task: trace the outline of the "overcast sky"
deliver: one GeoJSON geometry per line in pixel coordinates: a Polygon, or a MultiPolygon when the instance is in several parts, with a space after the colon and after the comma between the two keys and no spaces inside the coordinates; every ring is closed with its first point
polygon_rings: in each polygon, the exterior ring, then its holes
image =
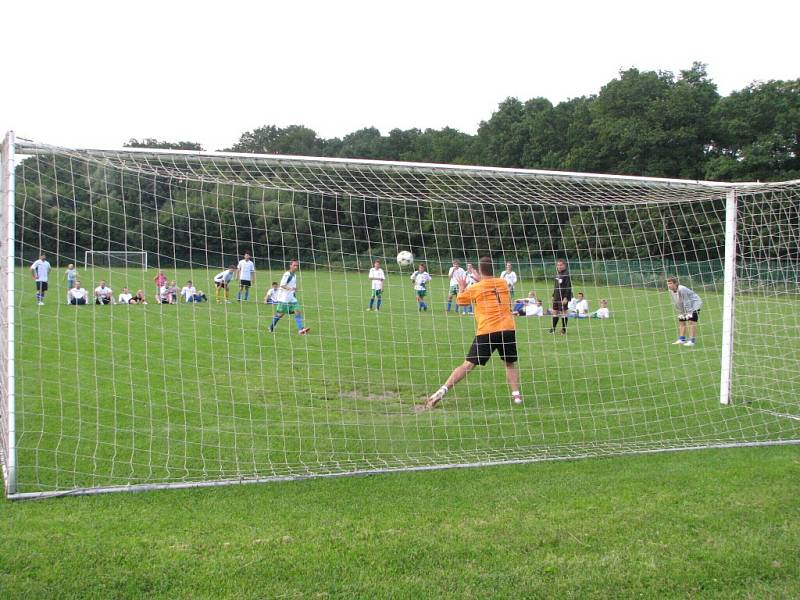
{"type": "Polygon", "coordinates": [[[14,0],[3,7],[2,60],[3,84],[0,93],[0,130],[42,142],[80,147],[119,147],[131,137],[200,142],[209,151],[233,145],[242,133],[267,124],[308,126],[324,137],[340,136],[373,125],[386,134],[392,129],[453,127],[472,134],[506,97],[546,97],[554,103],[573,97],[594,94],[623,69],[680,71],[701,60],[724,96],[757,80],[800,78],[796,33],[800,2],[762,0],[758,2],[675,0],[668,2],[626,1],[512,2],[503,0],[467,1],[381,1],[271,2],[215,1],[59,2],[14,0]]]}

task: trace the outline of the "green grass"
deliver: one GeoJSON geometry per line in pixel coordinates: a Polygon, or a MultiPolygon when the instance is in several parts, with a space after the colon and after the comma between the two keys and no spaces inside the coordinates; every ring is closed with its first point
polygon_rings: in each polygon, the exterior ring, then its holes
{"type": "MultiPolygon", "coordinates": [[[[610,298],[612,320],[572,322],[567,338],[548,336],[544,319],[518,322],[525,407],[511,407],[496,359],[447,396],[443,409],[418,416],[410,408],[459,362],[474,332],[472,319],[441,314],[442,289],[433,288],[435,313],[418,315],[407,282],[392,278],[383,314],[366,313],[363,278],[305,272],[300,295],[313,336],[302,338],[286,320],[274,336],[264,333],[272,312],[263,305],[65,307],[57,288],[43,308],[35,307],[30,280],[20,280],[17,334],[20,491],[41,491],[98,485],[298,474],[315,467],[326,471],[503,458],[595,455],[701,443],[798,439],[797,421],[774,414],[797,411],[797,359],[790,349],[798,317],[760,318],[763,329],[745,323],[737,352],[737,405],[718,406],[720,298],[706,292],[698,348],[673,348],[674,317],[665,294],[652,291],[582,288],[595,305],[600,295],[610,298]]],[[[376,598],[793,598],[800,587],[800,446],[777,446],[671,453],[251,485],[60,498],[36,502],[0,502],[0,598],[303,598],[307,597],[376,598]]],[[[139,288],[154,275],[128,271],[125,282],[139,288]]],[[[764,315],[780,315],[765,300],[756,301],[764,315]]],[[[260,274],[256,296],[260,298],[270,275],[260,274]]],[[[111,286],[118,290],[122,273],[111,273],[111,286]]]]}
{"type": "Polygon", "coordinates": [[[800,588],[800,448],[791,446],[678,453],[456,470],[302,481],[274,484],[54,499],[37,502],[0,502],[0,535],[5,543],[0,559],[0,596],[4,598],[431,598],[795,598],[800,588]]]}
{"type": "MultiPolygon", "coordinates": [[[[275,274],[260,273],[250,303],[161,306],[64,306],[63,290],[54,285],[45,307],[36,307],[29,280],[20,280],[17,338],[17,381],[18,491],[25,493],[101,486],[257,478],[475,462],[605,455],[631,451],[800,438],[798,421],[774,414],[795,408],[800,382],[792,379],[793,354],[780,350],[768,354],[771,373],[786,372],[781,388],[766,397],[746,398],[758,382],[737,387],[750,403],[719,406],[720,297],[706,292],[698,345],[692,349],[669,346],[675,335],[674,315],[664,291],[582,287],[595,306],[600,296],[609,298],[613,319],[572,321],[567,337],[548,335],[549,319],[519,319],[518,338],[525,407],[511,406],[501,363],[495,359],[447,396],[443,409],[416,416],[412,406],[441,383],[462,358],[475,331],[472,318],[444,314],[444,278],[431,285],[431,312],[419,314],[405,275],[391,274],[382,313],[365,313],[367,286],[362,275],[307,271],[301,275],[301,300],[312,335],[298,337],[293,320],[284,318],[274,336],[265,332],[274,311],[259,302],[275,274]]],[[[151,292],[153,272],[130,271],[82,273],[88,288],[104,277],[117,292],[123,285],[151,292]]],[[[214,273],[195,271],[176,274],[179,283],[190,277],[201,287],[214,273]]],[[[737,346],[738,356],[748,357],[746,348],[737,346]]]]}

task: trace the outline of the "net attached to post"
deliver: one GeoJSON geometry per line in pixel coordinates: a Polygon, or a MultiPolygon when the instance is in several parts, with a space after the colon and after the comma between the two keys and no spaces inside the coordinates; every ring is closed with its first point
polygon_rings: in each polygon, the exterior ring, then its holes
{"type": "Polygon", "coordinates": [[[800,318],[792,305],[798,298],[798,184],[730,187],[722,184],[499,169],[228,154],[64,149],[24,141],[16,152],[29,155],[16,169],[17,359],[16,438],[18,495],[269,480],[283,478],[504,463],[748,444],[788,443],[800,440],[798,360],[791,348],[800,336],[800,318]],[[515,316],[524,405],[512,404],[502,361],[496,356],[449,392],[438,409],[417,414],[413,407],[438,388],[463,359],[476,331],[472,316],[448,303],[452,260],[476,264],[480,256],[491,256],[498,274],[508,261],[519,279],[512,294],[519,311],[539,299],[545,316],[515,316]],[[719,405],[726,194],[736,188],[739,209],[733,386],[730,406],[719,405]],[[675,345],[679,324],[664,280],[673,275],[702,298],[694,347],[675,345]],[[590,308],[552,324],[556,258],[566,258],[575,296],[582,293],[590,308]],[[267,292],[289,272],[296,279],[299,319],[290,313],[275,321],[277,305],[264,303],[267,292]],[[110,256],[135,249],[146,254],[147,268],[123,260],[79,268],[70,281],[65,268],[90,252],[110,256]],[[44,252],[52,267],[44,306],[38,306],[30,266],[44,252]],[[421,261],[432,278],[426,289],[427,311],[421,311],[409,276],[421,261]],[[386,275],[380,310],[368,310],[373,292],[368,272],[377,259],[386,275]],[[67,304],[67,284],[77,279],[88,294],[88,306],[67,304]],[[250,286],[240,285],[244,253],[256,258],[250,286]],[[123,287],[132,295],[141,290],[147,305],[117,302],[123,287]],[[113,304],[95,303],[100,282],[112,290],[113,304]],[[414,254],[414,265],[400,268],[394,258],[404,249],[414,254]],[[226,291],[214,282],[227,271],[235,274],[226,291]],[[200,300],[187,303],[181,291],[193,287],[200,300]]]}

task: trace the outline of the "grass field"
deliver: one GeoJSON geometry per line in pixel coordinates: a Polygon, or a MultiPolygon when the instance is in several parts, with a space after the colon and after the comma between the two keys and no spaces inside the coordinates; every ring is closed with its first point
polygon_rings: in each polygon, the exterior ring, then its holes
{"type": "MultiPolygon", "coordinates": [[[[697,348],[673,347],[674,317],[663,291],[582,288],[595,306],[599,295],[610,298],[612,320],[572,322],[567,338],[549,336],[545,319],[518,322],[526,406],[511,407],[496,359],[447,396],[443,409],[417,416],[410,408],[459,362],[475,329],[471,318],[444,315],[442,289],[433,286],[433,313],[417,315],[410,286],[394,276],[382,314],[365,313],[366,289],[362,277],[304,272],[300,294],[313,335],[301,338],[285,320],[275,335],[265,333],[272,311],[252,301],[246,305],[66,307],[57,288],[44,307],[36,307],[30,280],[20,278],[18,322],[18,421],[21,492],[131,483],[263,476],[438,463],[460,460],[593,455],[701,443],[798,438],[796,420],[774,415],[797,404],[796,359],[780,336],[750,331],[740,356],[758,368],[742,373],[739,393],[751,403],[724,408],[718,406],[719,298],[707,292],[697,348]],[[776,347],[764,356],[770,338],[776,347]]],[[[5,598],[306,598],[465,598],[795,598],[800,588],[800,446],[671,453],[253,485],[0,503],[0,597],[5,598]]],[[[137,288],[136,275],[148,284],[154,273],[126,272],[124,283],[137,288]]],[[[257,300],[273,276],[259,274],[257,300]]],[[[110,273],[111,286],[118,292],[122,273],[110,273]]],[[[82,275],[93,283],[107,272],[82,275]]]]}
{"type": "MultiPolygon", "coordinates": [[[[613,319],[572,321],[568,337],[548,335],[549,319],[528,318],[517,321],[525,407],[511,406],[500,361],[492,361],[449,394],[441,410],[416,416],[412,405],[440,385],[452,368],[461,361],[474,332],[473,318],[444,314],[445,280],[440,277],[430,287],[431,312],[418,314],[406,274],[391,273],[381,313],[365,313],[369,287],[362,274],[306,270],[301,276],[300,297],[312,335],[299,337],[292,319],[284,319],[275,334],[266,333],[273,311],[259,301],[277,273],[260,273],[249,303],[160,306],[65,306],[64,290],[54,285],[44,307],[36,307],[30,279],[19,277],[17,341],[17,426],[20,493],[133,484],[233,480],[482,462],[604,455],[632,451],[799,438],[798,421],[743,403],[730,407],[719,406],[720,296],[706,292],[697,348],[672,347],[676,321],[665,291],[580,287],[596,307],[599,297],[608,297],[613,319]]],[[[154,271],[131,270],[83,272],[85,286],[91,289],[104,277],[117,293],[123,285],[152,292],[154,271]]],[[[179,284],[192,277],[200,288],[211,281],[212,271],[174,273],[179,284]]],[[[771,370],[791,372],[792,354],[770,355],[771,370]]],[[[783,382],[782,394],[770,394],[770,404],[798,393],[797,380],[783,382]]],[[[539,281],[537,292],[546,296],[550,285],[539,281]]]]}

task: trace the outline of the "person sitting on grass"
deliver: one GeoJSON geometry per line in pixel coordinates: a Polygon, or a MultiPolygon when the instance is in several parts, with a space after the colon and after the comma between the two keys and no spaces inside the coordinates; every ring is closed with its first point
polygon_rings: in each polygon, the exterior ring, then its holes
{"type": "Polygon", "coordinates": [[[96,305],[108,305],[114,303],[113,296],[113,290],[106,286],[106,282],[103,280],[101,280],[97,288],[94,290],[95,302],[96,305]]]}
{"type": "Polygon", "coordinates": [[[79,280],[75,280],[72,287],[68,293],[68,301],[70,305],[87,305],[88,291],[82,287],[79,280]]]}
{"type": "Polygon", "coordinates": [[[594,318],[606,319],[610,318],[610,314],[608,306],[608,299],[600,299],[600,308],[592,314],[593,319],[594,318]]]}
{"type": "Polygon", "coordinates": [[[128,288],[124,287],[118,297],[117,303],[122,304],[129,304],[133,296],[130,293],[128,288]]]}

